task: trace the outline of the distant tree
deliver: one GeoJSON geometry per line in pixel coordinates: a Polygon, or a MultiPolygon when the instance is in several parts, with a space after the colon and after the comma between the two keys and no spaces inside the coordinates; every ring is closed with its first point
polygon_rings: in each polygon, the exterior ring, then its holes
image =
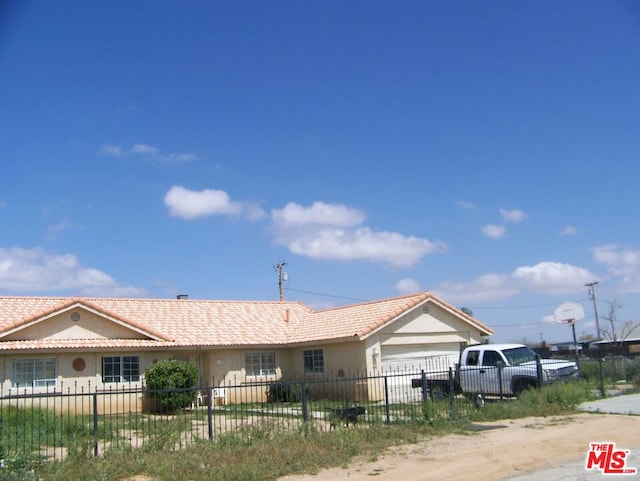
{"type": "Polygon", "coordinates": [[[602,317],[610,323],[610,328],[602,328],[603,337],[614,343],[620,343],[629,338],[634,331],[640,327],[640,322],[631,320],[623,322],[618,321],[618,312],[624,306],[615,299],[609,303],[609,311],[607,315],[602,317]]]}
{"type": "Polygon", "coordinates": [[[466,307],[462,307],[460,310],[467,315],[471,317],[473,317],[473,312],[470,308],[466,307]]]}

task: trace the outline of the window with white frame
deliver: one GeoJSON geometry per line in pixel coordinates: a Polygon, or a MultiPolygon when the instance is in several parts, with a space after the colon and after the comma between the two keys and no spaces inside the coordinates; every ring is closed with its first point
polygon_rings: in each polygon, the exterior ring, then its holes
{"type": "Polygon", "coordinates": [[[324,374],[324,354],[322,349],[314,349],[312,350],[307,350],[303,351],[303,364],[304,374],[324,374]]]}
{"type": "Polygon", "coordinates": [[[245,370],[247,376],[257,376],[276,375],[276,365],[275,352],[271,351],[267,351],[265,352],[253,352],[245,354],[245,370]]]}
{"type": "Polygon", "coordinates": [[[26,359],[14,359],[12,365],[12,387],[42,387],[55,386],[56,378],[56,359],[52,358],[34,358],[26,359]]]}
{"type": "Polygon", "coordinates": [[[140,381],[140,361],[139,356],[109,356],[102,358],[102,379],[103,383],[134,382],[140,381]]]}

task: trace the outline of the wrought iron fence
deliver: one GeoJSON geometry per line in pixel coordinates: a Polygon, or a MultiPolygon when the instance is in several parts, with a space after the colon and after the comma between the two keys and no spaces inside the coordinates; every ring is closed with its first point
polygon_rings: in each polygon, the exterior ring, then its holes
{"type": "MultiPolygon", "coordinates": [[[[488,393],[480,384],[465,396],[460,392],[457,373],[451,367],[441,370],[405,370],[366,375],[359,374],[292,380],[266,380],[258,382],[242,382],[231,380],[206,386],[180,391],[181,404],[175,405],[157,400],[168,398],[157,394],[177,391],[153,391],[144,387],[130,388],[126,386],[105,390],[94,387],[82,388],[75,384],[44,388],[13,388],[8,392],[0,391],[0,459],[20,453],[26,453],[57,461],[69,456],[97,456],[114,447],[179,449],[199,441],[215,441],[256,428],[266,428],[273,431],[285,431],[309,429],[323,430],[422,421],[429,417],[453,418],[466,415],[477,408],[475,394],[483,393],[497,399],[509,399],[511,392],[488,393]]],[[[609,388],[640,374],[640,364],[635,361],[601,360],[591,361],[584,360],[580,363],[585,376],[609,388]]],[[[498,366],[495,375],[501,376],[498,366]]]]}

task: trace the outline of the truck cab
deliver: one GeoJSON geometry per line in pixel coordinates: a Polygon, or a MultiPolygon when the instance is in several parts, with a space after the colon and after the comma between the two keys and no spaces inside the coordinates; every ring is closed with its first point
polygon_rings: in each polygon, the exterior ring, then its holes
{"type": "Polygon", "coordinates": [[[527,389],[551,382],[569,379],[576,376],[578,368],[575,362],[561,360],[539,359],[536,353],[526,346],[519,344],[485,344],[481,345],[468,346],[462,353],[458,370],[458,380],[460,388],[464,393],[478,393],[492,395],[503,395],[516,396],[527,389]]]}

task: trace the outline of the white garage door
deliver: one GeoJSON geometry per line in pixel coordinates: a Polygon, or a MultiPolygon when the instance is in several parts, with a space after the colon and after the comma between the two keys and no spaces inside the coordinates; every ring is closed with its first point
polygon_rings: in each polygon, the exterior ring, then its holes
{"type": "Polygon", "coordinates": [[[459,346],[456,342],[451,344],[442,344],[411,346],[392,346],[382,347],[381,363],[383,372],[387,379],[387,385],[389,396],[389,402],[393,403],[412,402],[419,402],[422,398],[422,389],[412,387],[412,379],[419,379],[422,370],[429,373],[440,373],[440,375],[446,376],[450,367],[454,367],[459,357],[459,346]]]}
{"type": "Polygon", "coordinates": [[[459,353],[459,346],[456,342],[449,344],[441,344],[413,346],[394,346],[382,347],[381,363],[384,371],[405,371],[403,370],[419,371],[423,369],[428,372],[436,370],[448,370],[449,367],[454,367],[458,361],[459,353]]]}

